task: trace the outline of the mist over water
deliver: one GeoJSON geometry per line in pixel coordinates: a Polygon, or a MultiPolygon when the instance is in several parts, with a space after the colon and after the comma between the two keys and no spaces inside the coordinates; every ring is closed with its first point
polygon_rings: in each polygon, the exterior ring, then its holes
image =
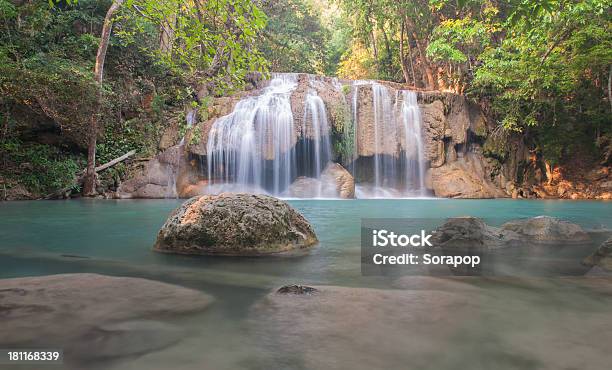
{"type": "MultiPolygon", "coordinates": [[[[362,276],[360,270],[360,218],[400,217],[418,219],[472,215],[486,219],[514,219],[545,214],[576,222],[588,230],[612,226],[608,203],[588,201],[482,200],[299,200],[289,202],[313,224],[321,244],[303,256],[256,258],[159,255],[151,250],[157,232],[169,213],[182,202],[177,200],[91,200],[20,202],[4,203],[0,208],[0,278],[79,272],[148,278],[200,290],[215,297],[215,303],[203,313],[170,320],[174,328],[182,330],[180,342],[132,357],[93,360],[65,368],[119,370],[171,369],[192,370],[296,368],[307,369],[333,368],[337,363],[353,369],[449,369],[464,368],[488,370],[492,360],[496,369],[558,369],[570,364],[577,368],[598,369],[607,367],[611,302],[610,281],[580,276],[580,259],[593,252],[593,246],[552,246],[509,260],[513,276],[444,280],[430,280],[418,275],[397,280],[394,276],[362,276]],[[333,287],[316,302],[300,296],[290,305],[270,299],[268,294],[286,283],[333,287]],[[568,276],[560,277],[557,270],[572,263],[568,276]],[[588,354],[589,366],[581,359],[588,354]]],[[[148,339],[126,337],[120,341],[126,349],[141,347],[148,339]]],[[[78,345],[89,343],[92,350],[101,344],[83,339],[78,345]]],[[[138,323],[155,331],[155,321],[138,323]]],[[[53,346],[53,338],[40,338],[48,348],[53,346]]]]}

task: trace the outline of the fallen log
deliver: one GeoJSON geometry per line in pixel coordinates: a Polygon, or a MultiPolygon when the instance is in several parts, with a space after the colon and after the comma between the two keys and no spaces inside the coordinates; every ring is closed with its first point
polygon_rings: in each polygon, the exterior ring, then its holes
{"type": "MultiPolygon", "coordinates": [[[[136,150],[131,150],[125,154],[110,161],[102,165],[98,166],[95,169],[95,173],[100,172],[121,162],[132,156],[136,153],[136,150]]],[[[82,172],[85,173],[85,171],[82,172]]]]}
{"type": "MultiPolygon", "coordinates": [[[[77,176],[71,185],[60,189],[46,196],[41,199],[56,199],[60,197],[64,197],[70,190],[76,186],[80,185],[84,181],[86,170],[82,170],[77,176]]],[[[112,160],[106,163],[99,166],[95,167],[95,172],[97,173],[105,170],[119,163],[124,161],[135,154],[136,154],[136,150],[131,150],[123,155],[112,160]]]]}

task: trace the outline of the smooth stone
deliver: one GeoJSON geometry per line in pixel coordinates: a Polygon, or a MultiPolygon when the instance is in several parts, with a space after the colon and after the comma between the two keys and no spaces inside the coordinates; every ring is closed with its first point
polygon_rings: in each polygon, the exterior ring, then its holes
{"type": "Polygon", "coordinates": [[[579,225],[553,217],[545,216],[540,216],[532,218],[507,222],[501,226],[501,230],[510,231],[518,233],[523,239],[529,242],[546,244],[555,243],[571,244],[582,243],[587,243],[591,240],[589,236],[579,225]]]}
{"type": "Polygon", "coordinates": [[[0,280],[0,316],[2,320],[2,332],[0,344],[3,348],[31,348],[36,347],[63,348],[72,360],[86,361],[95,358],[116,358],[124,356],[145,353],[174,344],[185,335],[184,331],[164,321],[180,315],[201,312],[213,302],[213,298],[205,293],[182,287],[140,278],[116,277],[85,273],[4,279],[0,280]]]}
{"type": "Polygon", "coordinates": [[[442,225],[435,230],[432,239],[434,246],[443,248],[445,250],[457,250],[475,252],[484,252],[492,249],[496,249],[516,245],[520,242],[520,237],[518,233],[490,226],[484,223],[482,219],[475,217],[457,217],[449,219],[442,225]]]}
{"type": "MultiPolygon", "coordinates": [[[[261,367],[316,369],[338,368],[357,369],[455,369],[459,368],[488,369],[490,361],[499,361],[503,369],[530,368],[555,369],[561,368],[602,369],[609,363],[609,349],[607,345],[612,339],[612,331],[608,330],[612,313],[604,308],[609,296],[593,296],[591,289],[597,290],[610,284],[610,280],[603,281],[585,278],[557,279],[505,279],[487,288],[466,284],[466,289],[456,289],[463,280],[430,278],[435,289],[381,289],[332,286],[312,286],[318,294],[305,295],[270,293],[253,307],[250,319],[252,336],[263,353],[272,354],[257,364],[261,367]],[[478,346],[478,356],[486,356],[486,362],[481,358],[470,357],[478,346]]],[[[429,284],[427,277],[421,277],[417,285],[429,284]]],[[[475,280],[486,286],[487,280],[475,280]]]]}

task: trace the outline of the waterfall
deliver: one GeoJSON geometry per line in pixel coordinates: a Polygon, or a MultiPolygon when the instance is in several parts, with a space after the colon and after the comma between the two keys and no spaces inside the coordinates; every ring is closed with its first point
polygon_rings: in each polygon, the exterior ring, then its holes
{"type": "Polygon", "coordinates": [[[295,176],[296,160],[294,147],[296,139],[290,102],[291,93],[297,86],[297,79],[295,75],[287,74],[280,74],[274,76],[261,95],[248,97],[238,102],[233,112],[217,120],[213,125],[209,134],[207,146],[207,159],[208,177],[211,184],[209,192],[225,191],[267,192],[274,194],[279,194],[288,187],[295,176]]]}
{"type": "Polygon", "coordinates": [[[402,101],[400,112],[404,134],[403,139],[404,166],[405,186],[406,191],[412,192],[421,196],[425,196],[425,171],[424,150],[422,138],[421,123],[422,120],[420,110],[417,103],[417,96],[415,92],[403,90],[401,92],[402,101]]]}
{"type": "MultiPolygon", "coordinates": [[[[323,171],[332,158],[332,152],[330,138],[331,131],[324,102],[317,94],[315,90],[310,90],[306,96],[304,114],[304,122],[302,136],[304,142],[298,155],[300,161],[302,174],[319,180],[323,171]],[[310,126],[306,125],[310,121],[310,126]]],[[[322,196],[324,184],[319,181],[318,188],[314,190],[317,198],[322,196]]]]}
{"type": "MultiPolygon", "coordinates": [[[[226,191],[264,193],[282,196],[328,197],[335,188],[325,170],[338,154],[332,150],[332,129],[324,94],[331,89],[344,93],[340,81],[293,74],[274,74],[268,86],[257,95],[248,96],[239,101],[231,113],[216,120],[209,131],[206,152],[206,164],[208,175],[208,193],[216,193],[226,191]],[[297,112],[301,110],[296,104],[302,104],[303,114],[301,125],[293,116],[292,103],[297,112]],[[303,101],[295,100],[299,95],[303,101]]],[[[353,120],[352,159],[348,169],[358,181],[356,192],[358,197],[378,197],[387,198],[425,195],[424,175],[425,171],[424,148],[421,132],[421,118],[416,93],[403,90],[398,91],[375,81],[354,81],[351,87],[351,101],[344,97],[353,120]],[[360,95],[370,92],[363,89],[371,89],[371,102],[360,102],[360,95]],[[364,115],[368,115],[368,122],[362,122],[364,115]],[[360,155],[364,149],[370,154],[360,155]]]]}
{"type": "Polygon", "coordinates": [[[311,90],[306,97],[304,113],[304,131],[302,136],[307,139],[303,147],[303,153],[300,159],[303,164],[305,174],[310,177],[318,178],[328,162],[332,159],[332,155],[330,139],[330,128],[323,100],[315,92],[311,90]],[[306,122],[310,122],[310,132],[306,132],[307,128],[306,122]]]}
{"type": "MultiPolygon", "coordinates": [[[[424,196],[426,192],[424,181],[425,171],[424,150],[421,131],[421,117],[415,92],[401,90],[392,95],[390,88],[382,84],[371,81],[356,81],[353,87],[353,100],[352,104],[353,114],[356,130],[359,130],[358,107],[359,85],[367,84],[371,87],[372,95],[372,102],[373,128],[365,134],[371,136],[372,149],[374,153],[370,164],[371,184],[361,184],[357,192],[360,197],[371,197],[378,198],[416,196],[424,196]]],[[[353,166],[353,173],[357,172],[357,167],[353,166]]]]}
{"type": "Polygon", "coordinates": [[[375,82],[372,86],[373,103],[374,125],[374,147],[376,155],[374,155],[374,183],[375,189],[387,188],[394,187],[395,183],[397,179],[396,172],[397,163],[394,151],[397,146],[397,138],[396,121],[393,108],[391,95],[387,87],[375,82]]]}

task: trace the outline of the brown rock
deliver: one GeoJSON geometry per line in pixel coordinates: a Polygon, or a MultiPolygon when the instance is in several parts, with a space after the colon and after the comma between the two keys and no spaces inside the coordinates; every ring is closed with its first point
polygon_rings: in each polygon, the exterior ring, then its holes
{"type": "Polygon", "coordinates": [[[444,145],[445,128],[446,124],[446,118],[444,114],[444,105],[441,101],[437,100],[433,102],[433,103],[421,106],[423,129],[423,137],[425,149],[425,158],[431,162],[431,167],[439,167],[443,165],[445,160],[444,145]]]}
{"type": "Polygon", "coordinates": [[[448,163],[440,167],[430,169],[431,173],[431,185],[436,196],[454,198],[488,198],[507,197],[506,193],[486,179],[486,174],[484,165],[480,156],[473,153],[467,153],[464,157],[460,158],[454,162],[448,163]]]}
{"type": "Polygon", "coordinates": [[[310,247],[318,242],[312,227],[305,218],[284,201],[265,195],[223,193],[219,195],[207,195],[191,198],[172,213],[159,232],[154,250],[166,253],[189,254],[202,254],[236,256],[245,255],[265,255],[295,250],[310,247]]]}
{"type": "Polygon", "coordinates": [[[321,179],[323,182],[332,183],[335,185],[335,189],[338,197],[345,199],[350,199],[355,197],[355,183],[352,175],[343,167],[337,163],[330,163],[321,174],[321,179]]]}

